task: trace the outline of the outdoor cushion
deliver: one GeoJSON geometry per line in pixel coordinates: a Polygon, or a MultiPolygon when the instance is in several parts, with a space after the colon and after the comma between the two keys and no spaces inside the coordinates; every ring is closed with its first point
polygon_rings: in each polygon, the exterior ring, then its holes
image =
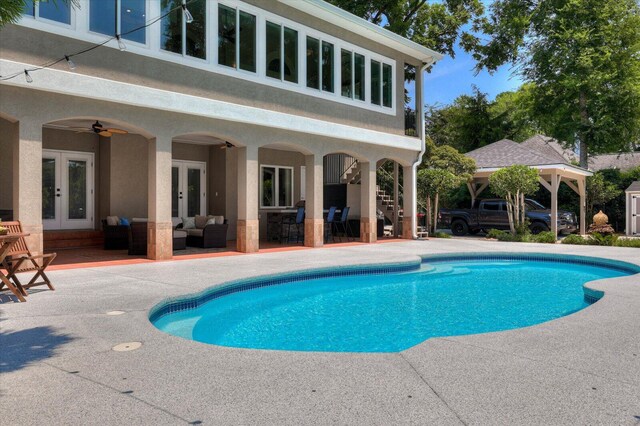
{"type": "Polygon", "coordinates": [[[202,237],[203,235],[204,230],[202,229],[191,228],[186,230],[188,236],[202,237]]]}
{"type": "Polygon", "coordinates": [[[207,216],[196,215],[194,221],[195,219],[195,226],[197,229],[201,229],[205,227],[209,217],[207,216]]]}
{"type": "Polygon", "coordinates": [[[172,218],[172,225],[174,228],[183,222],[181,218],[173,217],[172,218]]]}
{"type": "Polygon", "coordinates": [[[183,217],[182,220],[183,225],[183,229],[193,229],[196,227],[195,224],[195,218],[193,217],[183,217]]]}
{"type": "Polygon", "coordinates": [[[186,238],[188,234],[187,231],[175,230],[173,232],[173,238],[186,238]]]}
{"type": "Polygon", "coordinates": [[[215,224],[220,225],[224,224],[224,216],[213,216],[214,221],[215,219],[215,224]]]}
{"type": "Polygon", "coordinates": [[[127,226],[131,225],[128,219],[128,218],[122,217],[119,221],[120,225],[127,226]]]}
{"type": "Polygon", "coordinates": [[[119,224],[119,220],[118,216],[107,216],[106,221],[107,221],[107,225],[112,226],[116,226],[119,224]]]}
{"type": "Polygon", "coordinates": [[[210,225],[215,225],[216,223],[215,217],[210,217],[207,221],[205,226],[210,225]]]}

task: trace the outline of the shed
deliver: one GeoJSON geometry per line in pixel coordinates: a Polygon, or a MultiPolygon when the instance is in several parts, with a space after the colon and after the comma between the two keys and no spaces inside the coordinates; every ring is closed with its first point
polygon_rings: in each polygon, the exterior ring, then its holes
{"type": "Polygon", "coordinates": [[[625,190],[626,194],[626,236],[640,236],[640,181],[635,181],[625,190]]]}
{"type": "Polygon", "coordinates": [[[551,192],[551,219],[552,231],[557,234],[557,197],[559,185],[563,182],[580,196],[580,233],[584,234],[586,230],[586,178],[594,173],[569,163],[559,148],[552,144],[551,138],[535,137],[521,143],[504,139],[474,150],[466,154],[476,161],[477,168],[472,181],[468,185],[473,201],[488,187],[488,179],[491,174],[502,168],[514,165],[525,165],[538,170],[539,174],[539,180],[543,187],[551,192]]]}

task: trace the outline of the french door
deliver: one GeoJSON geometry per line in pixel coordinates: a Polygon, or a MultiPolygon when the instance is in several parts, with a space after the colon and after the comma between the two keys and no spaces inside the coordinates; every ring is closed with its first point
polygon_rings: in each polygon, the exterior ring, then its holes
{"type": "Polygon", "coordinates": [[[206,163],[190,161],[174,160],[172,166],[172,217],[176,218],[189,217],[206,214],[206,163]]]}
{"type": "Polygon", "coordinates": [[[93,211],[94,201],[94,153],[63,151],[43,150],[42,169],[42,212],[43,226],[45,230],[66,229],[94,229],[93,211]]]}

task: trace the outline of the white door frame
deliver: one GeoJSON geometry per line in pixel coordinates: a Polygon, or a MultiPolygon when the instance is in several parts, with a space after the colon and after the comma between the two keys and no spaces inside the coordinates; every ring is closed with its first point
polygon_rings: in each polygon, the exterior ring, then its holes
{"type": "MultiPolygon", "coordinates": [[[[174,160],[172,162],[172,168],[178,168],[178,188],[181,199],[178,200],[178,218],[186,217],[188,210],[187,185],[188,183],[188,169],[198,169],[201,171],[200,176],[200,210],[199,215],[205,215],[207,210],[206,199],[207,183],[206,176],[207,166],[206,162],[183,160],[174,160]]],[[[173,193],[172,195],[172,203],[173,201],[173,193]]]]}
{"type": "Polygon", "coordinates": [[[62,150],[53,150],[43,149],[42,158],[50,158],[55,160],[55,219],[42,220],[44,230],[72,229],[94,229],[95,225],[94,220],[94,158],[94,153],[62,150]],[[69,213],[68,209],[69,203],[68,167],[67,165],[69,160],[73,160],[86,161],[87,166],[86,187],[86,210],[85,219],[68,219],[69,213]]]}

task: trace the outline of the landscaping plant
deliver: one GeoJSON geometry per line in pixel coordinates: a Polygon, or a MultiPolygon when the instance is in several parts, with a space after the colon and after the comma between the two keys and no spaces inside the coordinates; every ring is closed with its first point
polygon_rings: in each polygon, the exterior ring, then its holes
{"type": "Polygon", "coordinates": [[[512,234],[515,235],[522,232],[526,226],[525,207],[524,199],[526,195],[534,193],[538,188],[539,183],[537,170],[531,168],[523,165],[516,165],[503,168],[493,173],[489,178],[489,183],[492,191],[497,195],[505,199],[507,207],[510,229],[512,234]]]}

